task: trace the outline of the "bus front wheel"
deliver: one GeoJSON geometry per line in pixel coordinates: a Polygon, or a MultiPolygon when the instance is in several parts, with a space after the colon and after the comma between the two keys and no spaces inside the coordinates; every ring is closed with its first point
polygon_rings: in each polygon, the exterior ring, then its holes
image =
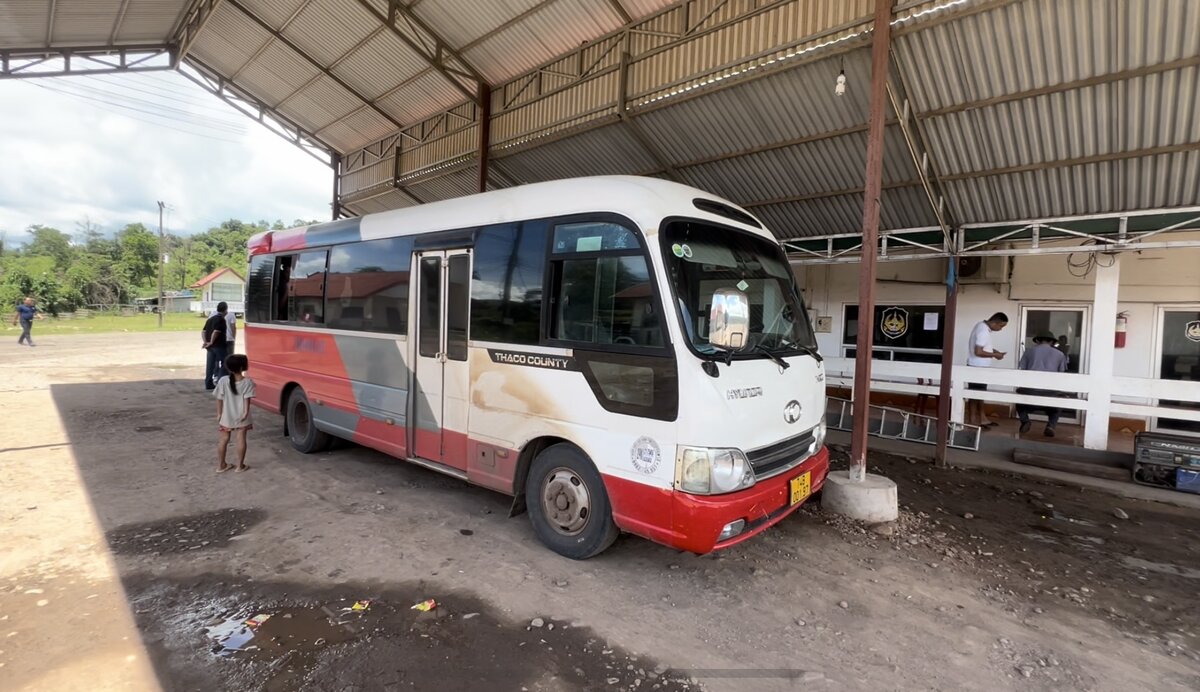
{"type": "Polygon", "coordinates": [[[329,435],[317,429],[313,419],[311,405],[305,393],[300,387],[296,387],[289,395],[286,410],[286,420],[289,438],[294,448],[303,453],[308,454],[322,451],[328,448],[330,443],[329,435]]]}
{"type": "Polygon", "coordinates": [[[535,533],[546,546],[565,557],[581,560],[595,556],[609,547],[617,538],[619,531],[612,519],[611,506],[600,474],[585,454],[573,445],[557,444],[542,451],[532,462],[526,486],[527,507],[535,533]]]}

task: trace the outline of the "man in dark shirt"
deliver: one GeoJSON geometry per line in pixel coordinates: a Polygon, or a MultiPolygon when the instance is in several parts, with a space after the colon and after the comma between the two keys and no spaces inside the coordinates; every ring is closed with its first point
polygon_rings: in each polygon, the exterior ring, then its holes
{"type": "Polygon", "coordinates": [[[207,352],[205,386],[206,390],[214,390],[217,382],[224,374],[224,363],[228,353],[228,343],[227,336],[228,325],[226,317],[228,310],[227,303],[222,301],[217,306],[216,312],[206,320],[202,333],[203,347],[207,352]]]}
{"type": "Polygon", "coordinates": [[[31,337],[31,332],[33,320],[40,318],[39,310],[35,305],[35,300],[31,297],[26,297],[23,302],[17,306],[17,310],[13,319],[14,326],[19,322],[22,329],[22,333],[18,341],[19,344],[27,343],[31,348],[35,346],[31,337]]]}
{"type": "MultiPolygon", "coordinates": [[[[1031,371],[1054,372],[1066,372],[1069,359],[1055,346],[1057,339],[1051,334],[1042,334],[1033,338],[1034,346],[1024,352],[1019,363],[1019,369],[1031,371]]],[[[1044,431],[1044,436],[1053,438],[1060,413],[1058,407],[1044,407],[1037,405],[1017,404],[1017,411],[1020,422],[1020,433],[1028,432],[1031,426],[1028,413],[1040,409],[1044,410],[1048,419],[1047,425],[1044,431]]],[[[1038,396],[1061,396],[1058,391],[1029,388],[1017,388],[1017,393],[1038,396]]]]}

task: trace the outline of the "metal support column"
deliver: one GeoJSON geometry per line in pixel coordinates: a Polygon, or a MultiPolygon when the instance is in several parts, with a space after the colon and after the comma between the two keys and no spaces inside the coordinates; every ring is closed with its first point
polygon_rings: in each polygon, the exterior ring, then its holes
{"type": "Polygon", "coordinates": [[[331,157],[331,162],[333,170],[333,180],[332,201],[331,210],[332,220],[336,221],[341,217],[340,195],[340,169],[342,158],[339,153],[334,152],[331,157]]]}
{"type": "Polygon", "coordinates": [[[946,297],[943,324],[944,329],[937,415],[937,427],[935,461],[938,466],[945,467],[948,462],[947,454],[950,437],[950,430],[952,406],[951,393],[958,293],[957,276],[957,256],[947,257],[946,297]]]}
{"type": "Polygon", "coordinates": [[[885,128],[892,0],[877,0],[872,47],[872,75],[869,105],[867,162],[866,166],[862,242],[863,248],[859,279],[859,311],[854,388],[853,421],[849,475],[851,481],[865,480],[870,408],[870,392],[875,299],[876,259],[878,245],[883,165],[883,151],[885,128]]]}
{"type": "Polygon", "coordinates": [[[158,200],[159,216],[158,279],[158,297],[157,301],[158,315],[158,327],[162,329],[164,318],[164,264],[165,238],[163,224],[163,214],[165,206],[164,202],[158,200]]]}
{"type": "Polygon", "coordinates": [[[481,193],[487,191],[490,139],[491,92],[490,86],[484,83],[480,83],[478,91],[478,100],[479,116],[478,120],[479,136],[478,190],[481,193]]]}

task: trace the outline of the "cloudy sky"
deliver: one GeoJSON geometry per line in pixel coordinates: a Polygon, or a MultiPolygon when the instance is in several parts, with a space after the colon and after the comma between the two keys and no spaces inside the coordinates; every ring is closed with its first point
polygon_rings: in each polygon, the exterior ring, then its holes
{"type": "Polygon", "coordinates": [[[22,242],[28,225],[40,223],[73,233],[86,217],[109,233],[136,220],[157,228],[157,199],[170,204],[168,231],[179,233],[202,231],[226,219],[261,220],[328,219],[332,170],[174,72],[0,81],[0,229],[10,241],[22,242]]]}

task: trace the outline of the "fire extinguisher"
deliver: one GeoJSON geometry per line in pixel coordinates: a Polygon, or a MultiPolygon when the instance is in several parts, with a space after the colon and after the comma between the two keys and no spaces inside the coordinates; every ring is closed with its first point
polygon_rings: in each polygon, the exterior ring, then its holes
{"type": "Polygon", "coordinates": [[[1122,312],[1118,314],[1116,321],[1115,340],[1115,348],[1124,348],[1126,344],[1127,318],[1127,313],[1122,312]]]}

